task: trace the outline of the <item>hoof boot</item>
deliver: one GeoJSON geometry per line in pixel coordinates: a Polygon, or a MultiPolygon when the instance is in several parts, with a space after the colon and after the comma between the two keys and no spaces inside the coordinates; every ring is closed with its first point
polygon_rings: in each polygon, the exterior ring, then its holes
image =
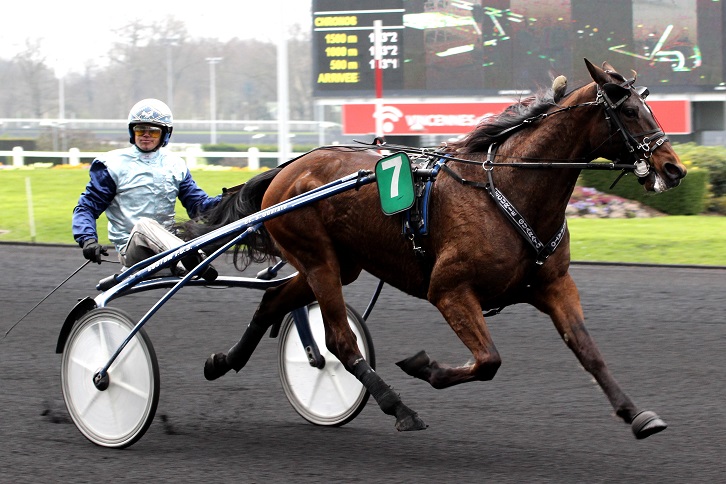
{"type": "Polygon", "coordinates": [[[636,415],[632,420],[631,427],[634,434],[637,439],[642,439],[666,429],[667,425],[658,415],[651,411],[643,411],[636,415]]]}
{"type": "Polygon", "coordinates": [[[223,353],[217,353],[211,355],[206,361],[204,367],[204,375],[207,380],[212,381],[226,374],[231,368],[226,360],[226,355],[223,353]]]}

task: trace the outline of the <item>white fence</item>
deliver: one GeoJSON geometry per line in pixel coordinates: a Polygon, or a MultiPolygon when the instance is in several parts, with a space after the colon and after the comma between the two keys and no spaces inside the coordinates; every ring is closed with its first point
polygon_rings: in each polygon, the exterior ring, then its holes
{"type": "MultiPolygon", "coordinates": [[[[250,169],[260,169],[260,158],[280,160],[281,152],[261,152],[256,148],[252,147],[247,151],[221,152],[206,152],[197,147],[191,146],[182,151],[173,151],[186,160],[188,168],[195,168],[198,164],[198,158],[236,158],[247,159],[247,164],[250,169]]],[[[12,166],[21,167],[25,165],[25,159],[29,157],[36,158],[51,158],[68,160],[65,164],[73,166],[81,164],[81,159],[93,159],[105,152],[82,152],[77,148],[71,148],[67,151],[26,151],[21,147],[15,147],[10,151],[0,151],[0,157],[12,157],[12,166]]],[[[287,153],[291,158],[303,153],[287,153]]]]}

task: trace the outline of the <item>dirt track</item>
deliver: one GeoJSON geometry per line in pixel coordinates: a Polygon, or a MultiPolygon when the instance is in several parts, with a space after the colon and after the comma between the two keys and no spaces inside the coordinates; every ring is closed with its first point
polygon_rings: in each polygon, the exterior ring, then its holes
{"type": "MultiPolygon", "coordinates": [[[[438,391],[403,374],[393,363],[424,348],[439,361],[461,363],[470,356],[433,307],[386,287],[368,322],[375,346],[379,373],[430,426],[423,432],[400,433],[372,401],[354,421],[342,428],[318,428],[301,420],[286,400],[277,376],[276,340],[265,339],[245,370],[210,383],[203,379],[202,361],[213,351],[225,350],[237,339],[259,300],[259,291],[191,288],[176,295],[146,326],[160,360],[162,393],[155,421],[140,442],[123,451],[94,447],[79,433],[66,414],[59,383],[60,355],[53,353],[61,323],[78,298],[95,294],[95,283],[118,268],[112,264],[90,265],[81,271],[0,342],[0,480],[4,482],[100,482],[125,478],[137,481],[306,482],[674,482],[716,482],[724,479],[726,447],[726,270],[597,266],[576,266],[571,270],[580,288],[588,325],[617,379],[637,403],[658,413],[670,426],[665,432],[636,442],[628,426],[615,419],[607,401],[560,340],[548,319],[527,305],[509,308],[488,322],[504,363],[493,382],[469,384],[438,391]]],[[[77,248],[0,245],[1,334],[84,261],[77,248]]],[[[365,276],[346,291],[348,300],[362,313],[376,281],[365,276]]],[[[159,298],[158,292],[133,295],[112,304],[139,316],[159,298]]],[[[231,275],[232,269],[221,263],[216,266],[231,275]]]]}

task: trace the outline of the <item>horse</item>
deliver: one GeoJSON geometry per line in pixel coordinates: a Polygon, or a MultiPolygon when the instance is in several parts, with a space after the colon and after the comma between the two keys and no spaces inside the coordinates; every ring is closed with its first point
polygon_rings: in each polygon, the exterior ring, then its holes
{"type": "MultiPolygon", "coordinates": [[[[549,316],[564,342],[600,386],[616,412],[640,440],[668,427],[654,411],[639,409],[617,383],[587,329],[576,285],[570,273],[570,238],[564,213],[580,172],[602,158],[616,162],[634,172],[646,191],[662,192],[678,185],[687,172],[645,101],[647,89],[635,86],[636,73],[628,80],[605,61],[600,68],[584,58],[592,82],[567,92],[567,81],[562,75],[553,81],[552,87],[514,103],[500,114],[483,119],[469,134],[432,152],[440,169],[431,186],[427,233],[403,236],[402,217],[384,215],[374,183],[347,191],[266,221],[254,239],[245,242],[249,258],[281,257],[297,269],[297,275],[280,286],[267,289],[242,338],[226,352],[213,353],[204,363],[204,376],[212,381],[233,369],[239,373],[268,329],[280,324],[286,314],[317,300],[323,315],[326,346],[365,387],[385,414],[395,417],[395,428],[400,431],[424,430],[427,425],[363,358],[347,319],[342,287],[356,280],[363,270],[409,295],[427,300],[434,305],[471,353],[474,360],[458,366],[435,361],[424,350],[396,364],[404,371],[438,389],[473,381],[491,381],[503,361],[490,336],[484,311],[526,302],[549,316]]],[[[320,147],[253,178],[201,219],[185,225],[186,237],[195,237],[357,171],[370,172],[382,155],[381,145],[320,147]]]]}

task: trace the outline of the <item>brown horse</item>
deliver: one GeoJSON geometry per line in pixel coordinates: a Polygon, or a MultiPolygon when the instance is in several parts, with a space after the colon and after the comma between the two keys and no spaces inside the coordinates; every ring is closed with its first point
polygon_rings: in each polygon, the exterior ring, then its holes
{"type": "MultiPolygon", "coordinates": [[[[386,216],[382,212],[376,187],[372,184],[328,198],[265,222],[261,236],[271,236],[272,246],[261,240],[248,242],[251,254],[266,253],[283,257],[300,272],[286,284],[267,290],[243,337],[226,353],[213,354],[205,363],[205,375],[209,381],[243,367],[266,331],[291,311],[317,300],[323,314],[326,347],[360,380],[386,414],[395,415],[397,430],[421,430],[427,426],[363,359],[347,321],[342,286],[353,282],[363,270],[408,294],[431,301],[473,355],[473,362],[457,366],[436,362],[423,351],[397,364],[408,374],[441,388],[476,380],[492,380],[501,363],[482,311],[526,302],[550,316],[563,340],[601,387],[617,413],[640,439],[667,428],[653,411],[641,411],[613,378],[586,327],[577,288],[568,270],[570,262],[569,236],[565,222],[565,210],[581,169],[590,167],[584,164],[601,157],[631,166],[646,190],[660,192],[676,186],[687,173],[644,100],[648,93],[604,63],[602,69],[585,60],[593,82],[565,94],[566,79],[558,77],[550,90],[511,106],[497,117],[488,118],[462,140],[441,148],[435,156],[445,157],[430,194],[428,233],[403,237],[401,215],[386,216]]],[[[372,170],[381,156],[376,150],[353,147],[320,148],[255,178],[205,217],[207,225],[190,225],[188,236],[195,236],[360,170],[372,170]]]]}

